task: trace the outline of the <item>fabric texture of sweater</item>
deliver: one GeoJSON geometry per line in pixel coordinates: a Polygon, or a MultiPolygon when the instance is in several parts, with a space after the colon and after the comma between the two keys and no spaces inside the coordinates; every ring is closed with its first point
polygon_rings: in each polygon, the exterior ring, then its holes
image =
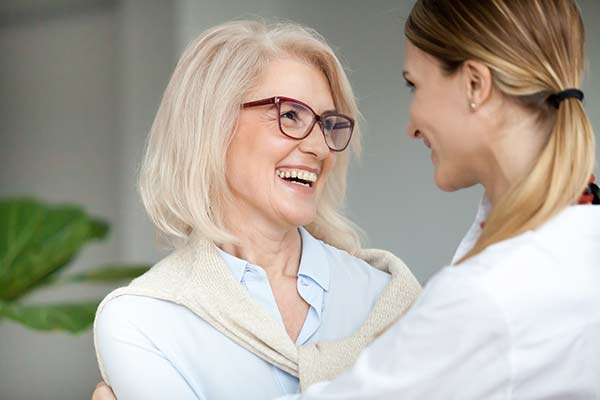
{"type": "MultiPolygon", "coordinates": [[[[163,259],[142,276],[132,281],[130,285],[113,291],[103,300],[98,309],[98,315],[106,303],[117,296],[128,295],[146,296],[168,301],[184,306],[242,347],[266,361],[299,378],[301,390],[316,382],[333,379],[352,365],[362,350],[407,311],[421,291],[421,287],[406,265],[390,252],[374,249],[361,249],[356,255],[375,268],[391,274],[391,278],[369,315],[360,328],[351,336],[334,341],[322,342],[298,347],[275,320],[250,295],[234,278],[212,242],[196,238],[163,259]]],[[[99,366],[104,380],[108,382],[101,355],[96,351],[99,366]]]]}

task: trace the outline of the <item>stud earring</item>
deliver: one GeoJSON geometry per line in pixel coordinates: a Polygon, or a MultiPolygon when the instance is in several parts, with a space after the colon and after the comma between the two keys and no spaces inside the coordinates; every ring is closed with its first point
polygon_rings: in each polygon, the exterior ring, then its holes
{"type": "Polygon", "coordinates": [[[471,102],[470,104],[470,108],[473,109],[475,109],[477,107],[476,103],[471,102]]]}

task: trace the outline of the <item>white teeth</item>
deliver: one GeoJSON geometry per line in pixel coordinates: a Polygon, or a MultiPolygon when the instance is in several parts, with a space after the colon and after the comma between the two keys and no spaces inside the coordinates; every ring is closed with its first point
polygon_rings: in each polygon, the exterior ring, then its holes
{"type": "MultiPolygon", "coordinates": [[[[316,182],[318,175],[315,173],[302,170],[285,170],[287,171],[280,170],[276,170],[276,175],[281,178],[287,179],[291,178],[295,178],[310,182],[316,182]]],[[[300,184],[300,182],[295,182],[300,184]]]]}
{"type": "Polygon", "coordinates": [[[303,186],[307,187],[311,186],[308,184],[295,181],[290,182],[292,183],[303,186]]]}

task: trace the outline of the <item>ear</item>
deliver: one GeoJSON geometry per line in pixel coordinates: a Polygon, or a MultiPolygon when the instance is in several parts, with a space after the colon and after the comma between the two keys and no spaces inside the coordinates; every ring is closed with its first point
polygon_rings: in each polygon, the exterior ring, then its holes
{"type": "Polygon", "coordinates": [[[467,101],[470,108],[474,109],[479,107],[487,101],[491,97],[493,84],[491,71],[486,65],[480,62],[472,60],[468,60],[463,63],[462,68],[467,97],[467,101]]]}

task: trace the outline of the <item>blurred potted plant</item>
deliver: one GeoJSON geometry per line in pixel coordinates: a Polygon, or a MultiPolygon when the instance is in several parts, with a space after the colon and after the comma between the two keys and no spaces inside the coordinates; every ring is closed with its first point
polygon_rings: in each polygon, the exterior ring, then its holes
{"type": "Polygon", "coordinates": [[[83,301],[75,303],[38,304],[24,304],[23,299],[34,290],[42,286],[81,282],[111,283],[137,277],[148,269],[148,265],[105,265],[80,274],[63,275],[64,271],[86,243],[105,238],[109,229],[108,224],[85,213],[81,208],[70,205],[52,206],[30,198],[12,198],[0,200],[0,320],[9,319],[34,329],[45,331],[57,330],[73,333],[81,333],[91,326],[100,299],[83,301]]]}

